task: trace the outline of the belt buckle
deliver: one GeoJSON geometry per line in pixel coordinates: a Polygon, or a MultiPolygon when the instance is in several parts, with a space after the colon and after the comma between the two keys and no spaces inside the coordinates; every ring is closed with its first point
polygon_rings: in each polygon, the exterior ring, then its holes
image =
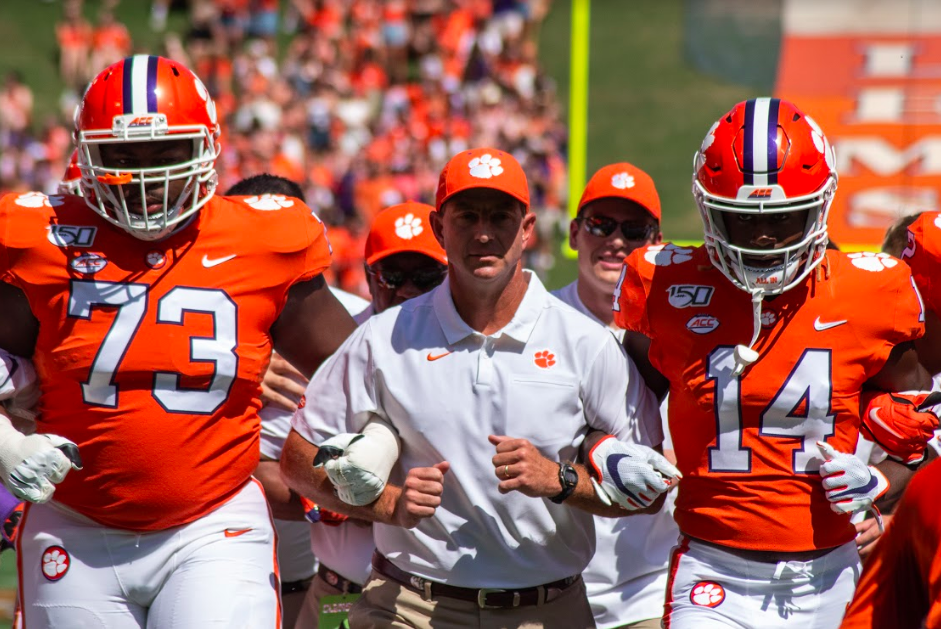
{"type": "MultiPolygon", "coordinates": [[[[488,594],[506,592],[509,590],[497,588],[482,588],[478,590],[477,598],[477,602],[480,609],[496,609],[501,608],[501,606],[487,605],[486,600],[488,594]]],[[[520,595],[518,591],[513,591],[513,602],[512,607],[518,607],[520,604],[520,595]]]]}

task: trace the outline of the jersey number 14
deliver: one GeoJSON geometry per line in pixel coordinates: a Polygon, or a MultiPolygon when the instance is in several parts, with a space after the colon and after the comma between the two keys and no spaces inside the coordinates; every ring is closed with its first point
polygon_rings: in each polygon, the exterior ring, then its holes
{"type": "MultiPolygon", "coordinates": [[[[759,433],[760,437],[800,439],[800,446],[792,452],[792,469],[797,474],[817,473],[821,458],[814,444],[834,434],[835,416],[832,411],[832,362],[831,351],[826,349],[806,349],[774,397],[761,413],[759,421],[759,433]]],[[[709,355],[707,378],[715,383],[715,408],[717,435],[716,446],[709,447],[709,470],[716,472],[750,472],[752,467],[752,449],[743,446],[740,378],[731,376],[735,365],[732,346],[720,346],[709,355]]]]}

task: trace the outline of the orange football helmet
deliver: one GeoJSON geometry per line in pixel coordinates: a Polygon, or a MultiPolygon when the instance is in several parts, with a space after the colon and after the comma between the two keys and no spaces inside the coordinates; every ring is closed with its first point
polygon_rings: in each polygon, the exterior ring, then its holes
{"type": "Polygon", "coordinates": [[[213,195],[218,182],[214,164],[221,150],[216,109],[207,89],[195,74],[177,62],[159,56],[135,55],[109,66],[91,82],[75,114],[75,141],[79,151],[78,166],[82,173],[81,184],[87,204],[107,220],[142,240],[156,240],[167,235],[178,225],[196,213],[213,195]],[[99,149],[103,144],[150,142],[163,142],[170,140],[192,140],[192,157],[182,162],[151,167],[105,167],[99,149]],[[163,190],[163,203],[160,209],[149,209],[145,202],[139,212],[130,212],[126,202],[127,192],[136,186],[140,187],[130,195],[145,200],[148,186],[163,190]],[[183,179],[187,183],[177,198],[168,198],[169,182],[183,179]]]}
{"type": "Polygon", "coordinates": [[[764,295],[779,294],[797,285],[821,262],[827,242],[827,214],[838,182],[833,149],[818,124],[788,101],[775,98],[758,98],[739,103],[712,126],[694,157],[693,194],[704,222],[705,242],[712,262],[734,285],[754,295],[759,291],[764,295]],[[763,215],[809,211],[803,234],[798,241],[772,251],[777,257],[772,266],[748,265],[749,257],[767,257],[770,250],[750,248],[730,241],[724,217],[728,213],[763,215]]]}

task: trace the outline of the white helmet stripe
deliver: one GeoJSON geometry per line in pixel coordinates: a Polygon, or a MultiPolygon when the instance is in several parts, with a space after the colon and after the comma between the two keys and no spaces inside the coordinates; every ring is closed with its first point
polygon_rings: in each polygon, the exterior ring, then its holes
{"type": "Polygon", "coordinates": [[[150,75],[155,74],[156,64],[156,58],[148,55],[135,55],[125,60],[125,82],[124,86],[125,106],[125,113],[136,114],[144,114],[149,113],[149,103],[155,99],[150,93],[155,87],[150,75]],[[150,67],[152,63],[154,67],[152,72],[150,67]]]}
{"type": "Polygon", "coordinates": [[[767,174],[768,168],[768,144],[769,140],[768,133],[769,122],[770,98],[757,98],[755,101],[754,114],[751,127],[752,129],[751,140],[754,178],[753,185],[758,186],[767,186],[769,182],[767,174]]]}

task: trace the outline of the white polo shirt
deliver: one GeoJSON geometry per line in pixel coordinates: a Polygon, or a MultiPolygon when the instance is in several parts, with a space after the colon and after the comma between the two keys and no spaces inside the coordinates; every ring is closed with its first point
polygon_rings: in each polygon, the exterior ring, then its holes
{"type": "MultiPolygon", "coordinates": [[[[318,559],[326,565],[346,578],[360,584],[364,583],[370,571],[373,546],[371,526],[364,524],[346,522],[338,526],[312,525],[306,521],[274,519],[278,540],[278,552],[280,575],[283,583],[306,579],[315,573],[318,559]]],[[[261,423],[261,454],[269,459],[278,460],[291,427],[292,413],[275,406],[265,406],[259,412],[261,423]]],[[[350,293],[331,287],[330,289],[344,307],[354,318],[364,310],[371,310],[371,303],[350,293]]]]}
{"type": "Polygon", "coordinates": [[[392,471],[391,482],[400,484],[408,469],[449,461],[441,505],[433,516],[412,529],[376,524],[373,531],[378,549],[401,570],[432,580],[462,587],[526,588],[581,573],[595,551],[594,518],[582,510],[513,492],[501,495],[491,461],[496,449],[487,441],[490,434],[529,439],[543,454],[554,461],[573,460],[590,426],[636,443],[655,444],[663,440],[656,403],[619,344],[599,326],[587,325],[583,316],[549,294],[535,275],[527,271],[528,289],[511,322],[489,337],[475,331],[460,318],[452,301],[449,282],[367,320],[316,373],[307,390],[308,405],[294,416],[293,429],[316,445],[339,433],[361,431],[372,413],[385,418],[400,432],[402,454],[392,471]]]}
{"type": "MultiPolygon", "coordinates": [[[[676,544],[679,532],[672,515],[675,492],[669,492],[665,506],[657,514],[632,516],[618,519],[595,517],[597,546],[598,550],[583,574],[592,610],[598,629],[607,629],[662,616],[671,548],[676,544]]],[[[578,297],[576,281],[554,292],[555,296],[585,314],[623,341],[624,331],[609,328],[589,311],[578,297]]]]}

